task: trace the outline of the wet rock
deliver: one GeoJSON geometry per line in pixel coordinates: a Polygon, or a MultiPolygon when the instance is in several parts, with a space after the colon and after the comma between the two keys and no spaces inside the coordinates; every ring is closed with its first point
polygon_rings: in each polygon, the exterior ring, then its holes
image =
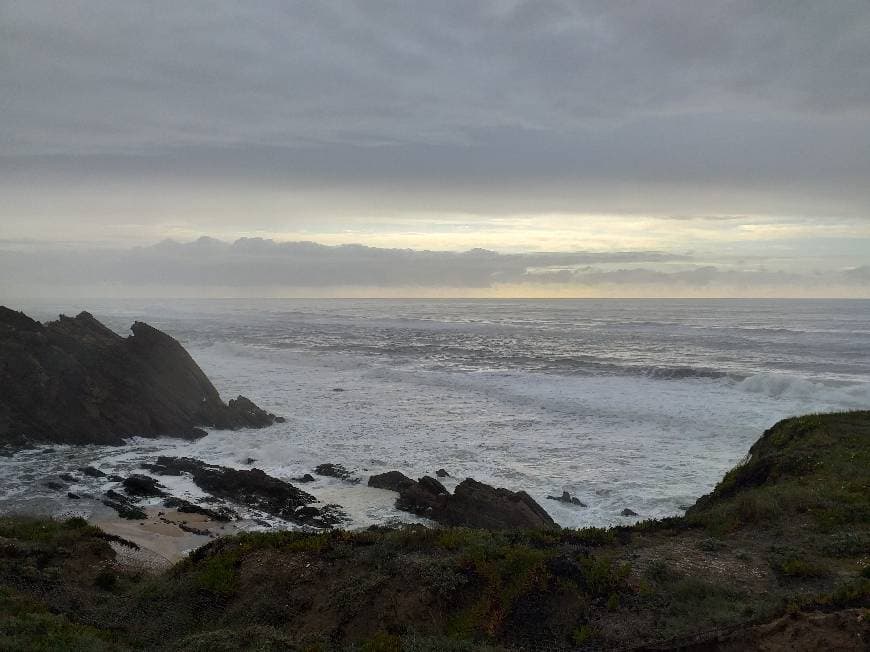
{"type": "Polygon", "coordinates": [[[314,482],[315,478],[309,473],[305,473],[303,476],[296,477],[290,479],[295,482],[305,483],[314,482]]]}
{"type": "Polygon", "coordinates": [[[80,499],[80,496],[72,492],[68,492],[67,494],[67,498],[76,500],[80,499]]]}
{"type": "Polygon", "coordinates": [[[70,483],[77,483],[79,479],[69,473],[63,473],[58,476],[61,480],[70,483]]]}
{"type": "Polygon", "coordinates": [[[175,497],[171,497],[166,499],[163,503],[164,507],[174,508],[180,513],[191,513],[200,514],[206,516],[212,520],[223,522],[228,522],[238,518],[238,514],[234,511],[227,507],[222,506],[217,509],[209,509],[183,499],[175,497]]]}
{"type": "Polygon", "coordinates": [[[156,479],[146,475],[138,474],[134,474],[123,480],[122,484],[127,494],[140,497],[151,497],[166,496],[167,494],[160,489],[161,486],[156,479]]]}
{"type": "Polygon", "coordinates": [[[441,468],[440,468],[435,472],[437,477],[442,478],[446,477],[450,477],[450,475],[445,469],[441,468]]]}
{"type": "Polygon", "coordinates": [[[204,536],[210,536],[211,534],[210,530],[206,529],[200,529],[182,522],[182,523],[177,524],[180,529],[186,532],[197,535],[204,536]]]}
{"type": "Polygon", "coordinates": [[[326,463],[319,465],[315,468],[314,473],[322,476],[333,477],[353,483],[359,483],[360,479],[355,477],[343,466],[339,464],[326,463]]]}
{"type": "Polygon", "coordinates": [[[102,478],[106,477],[106,474],[98,469],[92,466],[88,466],[77,469],[86,476],[96,478],[102,478]]]}
{"type": "Polygon", "coordinates": [[[636,512],[628,508],[626,508],[622,510],[620,514],[625,517],[640,516],[636,512]]]}
{"type": "Polygon", "coordinates": [[[571,495],[568,491],[563,491],[563,493],[558,497],[550,495],[547,496],[547,499],[555,500],[561,502],[565,503],[572,504],[583,507],[587,507],[587,505],[581,501],[576,497],[571,495]]]}
{"type": "Polygon", "coordinates": [[[257,461],[255,458],[247,457],[243,463],[243,464],[248,465],[252,465],[257,461]]]}
{"type": "Polygon", "coordinates": [[[0,306],[0,388],[0,444],[20,444],[31,438],[35,441],[71,444],[120,444],[131,434],[148,437],[169,436],[195,439],[207,434],[201,427],[231,429],[268,426],[277,419],[242,396],[224,404],[216,389],[182,346],[170,336],[142,322],[133,323],[131,336],[122,338],[85,311],[73,318],[62,316],[56,321],[42,324],[19,312],[0,306]]]}
{"type": "Polygon", "coordinates": [[[397,508],[430,518],[444,525],[473,527],[487,529],[548,528],[557,527],[551,517],[529,495],[522,491],[515,492],[502,488],[495,488],[468,478],[458,485],[454,494],[450,495],[440,482],[427,476],[409,486],[402,489],[396,503],[397,508]]]}
{"type": "Polygon", "coordinates": [[[144,520],[148,518],[146,512],[137,506],[127,497],[112,490],[106,491],[105,498],[101,501],[104,505],[113,509],[118,513],[121,518],[133,520],[144,520]]]}
{"type": "Polygon", "coordinates": [[[416,482],[398,471],[390,471],[383,473],[374,475],[370,477],[367,484],[371,487],[389,490],[398,492],[414,484],[416,482]]]}
{"type": "Polygon", "coordinates": [[[66,489],[66,485],[60,482],[54,480],[50,480],[45,482],[45,486],[55,491],[60,491],[66,489]]]}
{"type": "Polygon", "coordinates": [[[295,512],[300,507],[316,502],[316,498],[287,482],[268,475],[259,469],[241,470],[207,464],[192,458],[179,458],[160,456],[152,467],[156,472],[171,475],[182,473],[189,473],[196,485],[214,496],[229,500],[292,522],[298,522],[295,512]]]}

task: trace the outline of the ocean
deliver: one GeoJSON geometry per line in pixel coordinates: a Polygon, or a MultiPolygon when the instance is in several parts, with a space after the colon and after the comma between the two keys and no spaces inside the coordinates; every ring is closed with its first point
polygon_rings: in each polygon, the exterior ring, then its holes
{"type": "MultiPolygon", "coordinates": [[[[242,393],[287,421],[262,430],[214,431],[199,441],[133,439],[124,447],[44,446],[0,459],[0,512],[28,510],[59,515],[102,509],[97,500],[72,503],[44,486],[46,477],[90,463],[109,473],[128,473],[159,454],[183,455],[238,468],[256,467],[286,480],[327,462],[343,464],[363,480],[358,486],[327,477],[303,487],[326,503],[340,503],[351,518],[348,527],[420,520],[393,508],[394,494],[364,486],[367,475],[395,469],[415,478],[445,467],[448,489],[466,477],[531,494],[563,527],[603,526],[681,513],[742,459],[763,430],[784,417],[812,412],[870,408],[870,300],[327,300],[64,300],[12,304],[41,321],[86,309],[121,334],[137,319],[168,332],[185,346],[227,400],[242,393]],[[586,507],[546,499],[563,491],[576,495],[586,507]],[[637,512],[637,518],[619,515],[624,508],[637,512]]],[[[173,494],[194,499],[203,494],[185,478],[164,478],[173,494]]],[[[96,497],[108,484],[87,478],[72,490],[96,497]]]]}

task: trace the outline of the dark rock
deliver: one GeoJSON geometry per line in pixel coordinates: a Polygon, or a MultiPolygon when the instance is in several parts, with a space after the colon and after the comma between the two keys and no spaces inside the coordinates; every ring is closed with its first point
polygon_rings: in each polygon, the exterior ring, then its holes
{"type": "Polygon", "coordinates": [[[452,496],[436,479],[427,476],[400,491],[396,504],[397,508],[425,516],[445,525],[473,527],[487,529],[551,528],[557,527],[551,517],[525,491],[513,492],[503,488],[495,488],[468,478],[458,485],[452,496]]]}
{"type": "Polygon", "coordinates": [[[66,485],[60,482],[52,480],[48,480],[50,481],[45,482],[45,486],[55,491],[58,491],[66,489],[66,485]]]}
{"type": "Polygon", "coordinates": [[[449,477],[450,477],[450,475],[445,469],[441,468],[439,468],[436,472],[436,476],[440,478],[449,477]]]}
{"type": "Polygon", "coordinates": [[[296,482],[305,483],[314,482],[315,478],[309,473],[305,473],[305,474],[299,477],[291,478],[291,480],[296,482]]]}
{"type": "Polygon", "coordinates": [[[158,481],[150,476],[139,474],[134,474],[123,480],[122,484],[126,493],[133,496],[148,497],[166,496],[167,494],[161,490],[158,481]]]}
{"type": "Polygon", "coordinates": [[[62,480],[69,483],[77,483],[78,479],[74,476],[71,474],[67,473],[63,473],[58,476],[61,480],[62,480]]]}
{"type": "Polygon", "coordinates": [[[555,500],[561,502],[572,504],[583,507],[587,507],[587,505],[579,500],[577,497],[571,496],[569,492],[563,491],[562,495],[558,497],[550,495],[547,496],[547,499],[555,500]]]}
{"type": "Polygon", "coordinates": [[[389,490],[398,492],[405,488],[409,487],[416,482],[398,471],[390,471],[383,473],[374,475],[370,477],[367,484],[371,487],[389,490]]]}
{"type": "Polygon", "coordinates": [[[111,481],[112,482],[117,482],[119,483],[124,481],[124,479],[121,475],[112,474],[107,476],[107,480],[111,481]]]}
{"type": "Polygon", "coordinates": [[[67,495],[68,498],[77,500],[80,499],[80,496],[72,492],[68,492],[67,495]]]}
{"type": "Polygon", "coordinates": [[[257,460],[254,458],[249,457],[244,460],[246,461],[242,462],[246,465],[253,465],[257,460]]]}
{"type": "Polygon", "coordinates": [[[77,469],[86,476],[97,478],[102,478],[106,477],[106,474],[98,469],[92,466],[88,466],[77,469]]]}
{"type": "Polygon", "coordinates": [[[626,508],[622,510],[620,514],[625,517],[638,516],[638,514],[634,511],[628,508],[626,508]]]}
{"type": "Polygon", "coordinates": [[[317,466],[314,471],[315,474],[323,476],[333,477],[354,483],[359,483],[360,479],[355,477],[343,466],[339,464],[326,463],[317,466]]]}
{"type": "Polygon", "coordinates": [[[115,510],[122,518],[134,520],[143,520],[147,518],[147,514],[139,507],[133,503],[133,500],[129,497],[110,489],[103,495],[105,496],[102,500],[103,504],[115,510]]]}
{"type": "Polygon", "coordinates": [[[189,473],[197,486],[215,496],[238,503],[292,522],[298,522],[295,513],[297,508],[316,502],[316,498],[286,482],[268,475],[259,469],[239,470],[226,467],[209,465],[191,458],[179,458],[160,456],[152,468],[159,469],[170,475],[181,473],[189,473]]]}
{"type": "Polygon", "coordinates": [[[197,535],[204,536],[208,536],[212,533],[207,529],[202,529],[191,526],[185,523],[179,523],[178,526],[183,531],[197,535]]]}
{"type": "Polygon", "coordinates": [[[183,499],[175,497],[171,497],[166,499],[162,504],[166,507],[175,508],[180,513],[194,513],[204,515],[213,520],[223,522],[228,522],[238,518],[238,514],[229,508],[222,506],[217,509],[211,509],[200,506],[183,499]]]}
{"type": "Polygon", "coordinates": [[[141,322],[133,323],[131,336],[125,338],[108,329],[86,311],[73,318],[62,316],[56,321],[42,324],[19,312],[0,306],[0,419],[0,444],[20,444],[27,441],[85,444],[122,444],[125,438],[133,435],[146,437],[169,436],[196,438],[207,434],[199,426],[226,429],[267,426],[276,419],[242,396],[225,405],[215,388],[181,345],[171,337],[141,322]]]}
{"type": "Polygon", "coordinates": [[[124,502],[132,502],[130,498],[111,489],[107,490],[104,495],[113,500],[124,502]]]}

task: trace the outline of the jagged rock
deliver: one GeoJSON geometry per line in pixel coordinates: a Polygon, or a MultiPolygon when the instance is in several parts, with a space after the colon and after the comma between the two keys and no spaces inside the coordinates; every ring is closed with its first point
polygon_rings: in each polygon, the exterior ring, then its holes
{"type": "Polygon", "coordinates": [[[553,528],[557,525],[545,510],[523,491],[514,492],[503,488],[495,488],[468,478],[458,485],[452,496],[437,479],[426,476],[401,488],[396,503],[396,508],[427,517],[444,525],[473,527],[487,529],[553,528]]]}
{"type": "Polygon", "coordinates": [[[523,491],[514,492],[504,488],[495,488],[468,478],[458,485],[453,495],[447,504],[447,510],[440,518],[439,522],[449,525],[461,525],[491,529],[540,528],[556,528],[556,524],[545,510],[523,491]]]}
{"type": "Polygon", "coordinates": [[[621,511],[621,516],[629,517],[634,516],[638,516],[638,513],[628,508],[626,508],[621,511]]]}
{"type": "Polygon", "coordinates": [[[78,469],[81,473],[87,476],[95,478],[102,478],[106,477],[106,474],[98,469],[92,466],[87,466],[78,469]]]}
{"type": "Polygon", "coordinates": [[[191,458],[179,458],[160,456],[149,468],[155,473],[167,475],[177,475],[181,473],[189,473],[197,486],[215,496],[238,503],[292,522],[301,522],[295,511],[299,508],[316,502],[316,498],[286,482],[268,475],[259,469],[239,470],[226,467],[210,465],[191,458]]]}
{"type": "Polygon", "coordinates": [[[353,483],[359,483],[360,479],[355,477],[343,466],[339,464],[326,463],[317,466],[314,471],[315,474],[323,476],[333,477],[353,483]]]}
{"type": "Polygon", "coordinates": [[[389,490],[398,492],[407,487],[411,486],[415,481],[398,471],[390,471],[383,473],[374,475],[370,477],[367,484],[371,487],[389,490]]]}
{"type": "Polygon", "coordinates": [[[170,336],[142,322],[133,323],[131,336],[125,338],[108,329],[86,311],[73,318],[62,316],[56,321],[42,324],[19,312],[0,306],[0,423],[0,443],[22,445],[28,441],[82,444],[122,444],[125,437],[134,436],[170,436],[197,438],[207,434],[199,426],[227,429],[267,426],[277,419],[242,396],[225,405],[215,388],[182,346],[170,336]]]}
{"type": "Polygon", "coordinates": [[[130,495],[142,497],[149,497],[166,496],[167,494],[161,490],[158,481],[150,476],[139,474],[133,474],[124,480],[122,484],[126,492],[130,495]]]}
{"type": "Polygon", "coordinates": [[[215,521],[228,522],[237,519],[239,515],[228,507],[222,506],[215,510],[200,506],[183,499],[175,497],[171,497],[166,499],[163,503],[164,507],[174,508],[180,513],[194,513],[204,515],[215,521]]]}
{"type": "Polygon", "coordinates": [[[587,505],[581,501],[576,497],[570,495],[569,491],[563,491],[562,495],[558,497],[550,495],[547,496],[547,499],[555,500],[561,502],[572,504],[583,507],[587,507],[587,505]]]}
{"type": "Polygon", "coordinates": [[[436,472],[436,476],[440,478],[449,477],[450,477],[450,475],[445,469],[441,468],[439,468],[436,472]]]}

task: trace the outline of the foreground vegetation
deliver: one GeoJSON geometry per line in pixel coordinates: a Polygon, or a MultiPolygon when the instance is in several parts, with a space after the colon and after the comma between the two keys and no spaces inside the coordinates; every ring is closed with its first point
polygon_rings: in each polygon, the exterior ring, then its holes
{"type": "Polygon", "coordinates": [[[0,649],[77,650],[111,649],[432,651],[607,648],[692,649],[776,649],[778,635],[785,649],[812,649],[821,642],[843,649],[866,647],[870,581],[870,411],[800,417],[783,421],[764,433],[747,458],[682,517],[611,529],[491,532],[458,528],[340,531],[314,535],[289,532],[253,533],[216,540],[161,575],[138,572],[117,562],[110,537],[79,519],[63,522],[0,518],[0,649]],[[761,626],[785,615],[780,627],[761,626]]]}

